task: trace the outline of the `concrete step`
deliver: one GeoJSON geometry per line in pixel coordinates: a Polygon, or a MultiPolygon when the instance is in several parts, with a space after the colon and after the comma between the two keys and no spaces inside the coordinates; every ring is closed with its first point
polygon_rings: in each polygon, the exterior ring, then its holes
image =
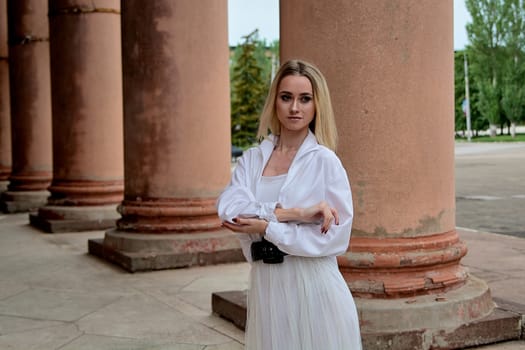
{"type": "MultiPolygon", "coordinates": [[[[420,329],[403,332],[381,333],[362,333],[363,349],[372,350],[381,350],[385,349],[394,350],[419,349],[458,349],[514,340],[524,339],[525,305],[510,302],[495,298],[496,306],[491,314],[483,318],[461,326],[455,329],[420,329]]],[[[222,317],[232,322],[239,328],[244,330],[246,325],[246,291],[225,291],[212,293],[212,311],[222,317]]]]}

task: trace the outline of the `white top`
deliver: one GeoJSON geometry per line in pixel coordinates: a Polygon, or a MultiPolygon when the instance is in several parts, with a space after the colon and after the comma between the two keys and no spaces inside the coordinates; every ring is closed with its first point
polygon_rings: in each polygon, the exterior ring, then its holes
{"type": "MultiPolygon", "coordinates": [[[[217,203],[218,214],[223,221],[230,221],[237,216],[258,217],[267,220],[269,223],[264,237],[273,243],[281,250],[291,255],[310,257],[333,256],[345,253],[349,244],[353,215],[352,196],[346,172],[341,162],[334,152],[323,146],[318,144],[314,134],[309,132],[291,164],[276,200],[258,200],[256,194],[260,193],[262,174],[277,141],[276,137],[271,136],[256,147],[247,150],[239,160],[230,183],[219,197],[217,203]],[[339,211],[339,225],[332,225],[326,234],[321,234],[321,223],[301,224],[290,222],[278,222],[274,212],[276,205],[280,204],[283,208],[302,208],[314,205],[323,200],[339,211]]],[[[244,249],[251,243],[251,235],[237,234],[244,249]]]]}
{"type": "Polygon", "coordinates": [[[265,202],[276,202],[278,199],[280,191],[286,179],[287,174],[281,174],[283,175],[271,176],[262,176],[261,179],[260,185],[257,189],[255,197],[259,199],[260,201],[265,202]]]}

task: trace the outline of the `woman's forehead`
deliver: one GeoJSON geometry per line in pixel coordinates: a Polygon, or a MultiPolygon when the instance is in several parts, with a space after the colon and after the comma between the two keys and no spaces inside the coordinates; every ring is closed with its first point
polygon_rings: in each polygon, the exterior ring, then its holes
{"type": "Polygon", "coordinates": [[[298,75],[289,75],[284,77],[280,81],[278,89],[279,92],[285,91],[295,93],[313,93],[312,85],[310,81],[306,76],[298,75]]]}

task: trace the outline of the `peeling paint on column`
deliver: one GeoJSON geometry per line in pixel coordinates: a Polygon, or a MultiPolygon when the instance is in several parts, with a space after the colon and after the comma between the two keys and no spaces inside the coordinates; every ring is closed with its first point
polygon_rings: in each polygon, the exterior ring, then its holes
{"type": "Polygon", "coordinates": [[[419,220],[419,225],[412,228],[405,228],[399,232],[392,232],[381,226],[376,226],[373,232],[369,232],[353,228],[352,231],[352,236],[359,237],[393,238],[394,237],[416,237],[425,234],[434,234],[443,230],[442,225],[442,219],[445,213],[444,209],[436,216],[425,216],[419,220]]]}

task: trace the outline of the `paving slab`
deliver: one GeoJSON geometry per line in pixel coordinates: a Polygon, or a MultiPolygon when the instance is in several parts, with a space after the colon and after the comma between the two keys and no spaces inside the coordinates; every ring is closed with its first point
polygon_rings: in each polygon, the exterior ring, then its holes
{"type": "Polygon", "coordinates": [[[36,329],[31,329],[26,331],[4,334],[0,335],[0,349],[27,350],[56,350],[69,343],[81,335],[81,333],[74,324],[70,323],[36,329]]]}
{"type": "Polygon", "coordinates": [[[191,319],[160,301],[147,295],[138,294],[132,296],[124,297],[102,309],[87,316],[77,322],[79,329],[86,333],[102,335],[141,339],[165,340],[176,341],[181,343],[207,345],[219,344],[231,341],[229,338],[191,319]]]}
{"type": "Polygon", "coordinates": [[[143,350],[147,349],[156,350],[203,350],[201,345],[175,343],[167,341],[143,340],[117,337],[93,335],[88,334],[77,338],[73,341],[60,349],[61,350],[91,350],[95,349],[100,350],[143,350]]]}
{"type": "Polygon", "coordinates": [[[0,315],[5,315],[25,317],[34,319],[68,321],[74,321],[92,313],[121,298],[119,295],[106,295],[103,293],[75,292],[67,290],[53,289],[32,288],[11,297],[0,301],[0,315]]]}
{"type": "Polygon", "coordinates": [[[41,329],[49,328],[54,327],[58,327],[67,324],[66,322],[45,320],[35,319],[31,319],[26,317],[8,316],[0,316],[0,335],[4,335],[14,333],[18,333],[41,329]]]}
{"type": "Polygon", "coordinates": [[[462,263],[468,267],[471,273],[485,280],[489,285],[493,297],[499,298],[525,305],[525,239],[509,235],[495,234],[470,230],[458,230],[460,238],[467,243],[468,251],[466,256],[462,259],[462,263]]]}

